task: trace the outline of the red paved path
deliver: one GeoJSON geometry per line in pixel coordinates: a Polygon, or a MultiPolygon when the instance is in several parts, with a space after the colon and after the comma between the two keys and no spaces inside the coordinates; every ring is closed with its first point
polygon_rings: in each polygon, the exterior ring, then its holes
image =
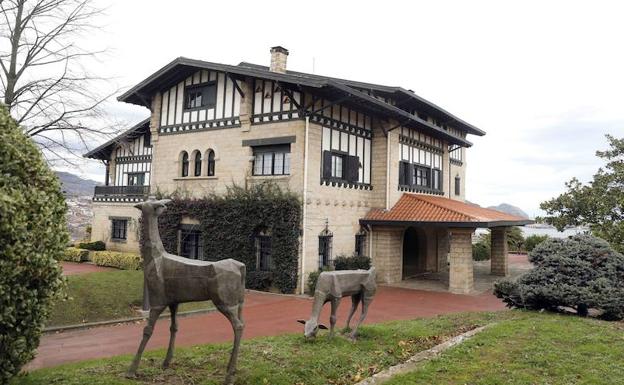
{"type": "Polygon", "coordinates": [[[61,265],[62,265],[63,275],[67,276],[68,275],[75,275],[95,272],[108,271],[114,270],[114,269],[98,266],[92,264],[86,263],[62,262],[61,265]]]}
{"type": "MultiPolygon", "coordinates": [[[[36,359],[28,365],[28,369],[54,366],[60,364],[135,352],[142,334],[143,322],[136,324],[127,324],[43,335],[36,359]]],[[[444,292],[422,291],[381,286],[371,306],[365,323],[375,323],[391,320],[427,317],[443,314],[470,311],[491,311],[504,309],[502,302],[489,293],[476,296],[456,295],[444,292]]],[[[295,332],[302,332],[302,325],[296,323],[296,319],[307,319],[311,310],[311,300],[307,298],[284,296],[255,292],[248,292],[243,315],[246,322],[244,338],[249,338],[295,332]]],[[[219,312],[180,318],[176,346],[183,346],[230,341],[233,335],[229,323],[219,312]]],[[[169,319],[161,319],[157,324],[153,335],[146,350],[166,347],[169,335],[169,319]]],[[[343,327],[351,302],[346,298],[338,310],[338,326],[343,327]]],[[[328,304],[323,310],[322,319],[328,322],[329,314],[328,304]]]]}

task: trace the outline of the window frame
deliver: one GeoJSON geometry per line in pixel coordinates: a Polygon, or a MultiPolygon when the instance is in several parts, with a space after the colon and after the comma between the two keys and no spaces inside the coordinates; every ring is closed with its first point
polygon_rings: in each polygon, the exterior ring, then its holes
{"type": "Polygon", "coordinates": [[[461,194],[461,178],[458,174],[455,178],[455,182],[454,189],[455,196],[460,196],[461,194]]]}
{"type": "Polygon", "coordinates": [[[319,265],[319,269],[333,266],[333,260],[332,256],[333,248],[333,235],[330,231],[325,231],[318,236],[319,243],[318,247],[319,265]]]}
{"type": "Polygon", "coordinates": [[[194,164],[194,171],[193,176],[197,177],[201,176],[202,162],[202,158],[201,153],[202,152],[196,151],[194,159],[193,158],[194,164]]]}
{"type": "Polygon", "coordinates": [[[365,252],[366,248],[366,236],[367,236],[366,232],[362,231],[361,231],[355,234],[355,247],[354,254],[359,257],[364,257],[367,253],[365,252]]]}
{"type": "Polygon", "coordinates": [[[203,260],[203,234],[197,225],[181,225],[179,232],[179,252],[181,257],[198,260],[203,260]],[[187,252],[187,248],[192,248],[191,252],[187,252]]]}
{"type": "Polygon", "coordinates": [[[200,84],[192,85],[188,85],[184,87],[183,110],[184,112],[205,109],[216,108],[217,92],[218,85],[216,80],[213,81],[205,82],[200,84]],[[195,92],[198,90],[203,90],[202,95],[202,104],[198,106],[189,107],[190,99],[190,92],[195,92]],[[214,87],[214,94],[213,92],[214,99],[209,102],[207,96],[209,96],[207,92],[210,87],[214,87]],[[208,100],[204,105],[204,99],[208,100]]]}
{"type": "Polygon", "coordinates": [[[182,154],[181,163],[181,177],[188,177],[189,175],[189,157],[188,152],[184,151],[182,154]]]}
{"type": "Polygon", "coordinates": [[[272,239],[271,235],[268,235],[263,233],[255,234],[254,241],[254,246],[256,257],[256,271],[272,271],[272,239]]]}
{"type": "Polygon", "coordinates": [[[118,242],[123,242],[127,241],[128,218],[110,218],[111,222],[111,240],[118,242]],[[120,223],[123,225],[119,228],[120,223]]]}
{"type": "Polygon", "coordinates": [[[210,149],[208,152],[207,157],[207,176],[214,176],[216,167],[215,164],[215,154],[214,150],[210,149]]]}
{"type": "Polygon", "coordinates": [[[252,164],[252,176],[286,176],[291,175],[291,164],[292,164],[290,143],[283,145],[257,146],[252,146],[252,150],[254,158],[252,164]],[[283,154],[282,158],[281,173],[276,173],[276,154],[283,154]],[[270,160],[271,164],[269,173],[265,173],[266,167],[265,163],[266,155],[270,155],[270,160]],[[256,172],[257,163],[260,158],[262,160],[262,164],[260,168],[260,173],[256,172]]]}
{"type": "Polygon", "coordinates": [[[145,186],[145,178],[146,172],[128,172],[127,175],[127,186],[145,186]],[[136,177],[140,177],[141,178],[137,178],[142,182],[139,184],[130,184],[132,178],[136,177]]]}

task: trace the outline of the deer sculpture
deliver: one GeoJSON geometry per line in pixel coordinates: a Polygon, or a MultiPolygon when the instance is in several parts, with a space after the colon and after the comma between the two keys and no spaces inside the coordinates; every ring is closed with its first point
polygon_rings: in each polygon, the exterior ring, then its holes
{"type": "Polygon", "coordinates": [[[304,336],[307,338],[315,338],[319,329],[328,329],[325,325],[318,323],[319,316],[323,306],[327,302],[331,302],[330,331],[330,337],[333,337],[335,324],[337,319],[336,314],[340,301],[342,297],[351,296],[352,306],[347,320],[346,327],[348,330],[352,318],[360,302],[362,303],[360,319],[351,333],[350,338],[355,341],[359,327],[366,317],[369,305],[372,301],[376,291],[376,277],[375,268],[372,267],[368,270],[347,270],[322,272],[319,276],[316,284],[311,317],[307,320],[298,320],[298,322],[304,324],[304,336]]]}
{"type": "Polygon", "coordinates": [[[177,329],[176,313],[180,303],[211,300],[215,306],[231,323],[234,333],[234,341],[224,384],[231,384],[233,381],[241,338],[244,326],[242,315],[242,310],[244,299],[246,269],[244,264],[232,259],[221,260],[216,262],[194,260],[170,254],[165,251],[159,234],[158,218],[166,208],[166,204],[171,200],[156,200],[152,198],[134,206],[141,210],[144,229],[144,239],[141,247],[144,275],[149,296],[150,309],[148,322],[143,331],[143,336],[137,352],[127,373],[130,378],[135,376],[145,347],[152,334],[156,322],[160,314],[168,307],[171,315],[170,338],[167,354],[162,365],[166,369],[172,360],[177,329]]]}

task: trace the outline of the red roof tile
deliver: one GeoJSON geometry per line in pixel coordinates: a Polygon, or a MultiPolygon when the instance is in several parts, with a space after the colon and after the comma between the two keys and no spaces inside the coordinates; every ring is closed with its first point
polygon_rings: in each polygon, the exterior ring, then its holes
{"type": "Polygon", "coordinates": [[[467,225],[474,224],[476,227],[494,225],[499,222],[509,225],[522,225],[532,223],[528,219],[515,216],[498,211],[484,208],[459,201],[436,196],[418,194],[404,193],[397,203],[390,210],[376,209],[371,210],[361,221],[365,223],[384,222],[404,222],[461,223],[467,225]]]}

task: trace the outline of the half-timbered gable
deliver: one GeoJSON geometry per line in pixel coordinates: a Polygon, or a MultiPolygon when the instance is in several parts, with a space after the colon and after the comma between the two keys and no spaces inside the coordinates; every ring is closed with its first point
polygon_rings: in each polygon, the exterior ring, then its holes
{"type": "Polygon", "coordinates": [[[150,140],[150,133],[148,132],[130,141],[119,143],[114,151],[114,159],[115,171],[114,186],[149,186],[152,156],[152,150],[150,140]]]}
{"type": "Polygon", "coordinates": [[[253,112],[252,123],[261,123],[301,118],[302,94],[298,91],[289,90],[278,82],[275,81],[253,78],[253,88],[254,92],[252,102],[252,110],[253,112]]]}

